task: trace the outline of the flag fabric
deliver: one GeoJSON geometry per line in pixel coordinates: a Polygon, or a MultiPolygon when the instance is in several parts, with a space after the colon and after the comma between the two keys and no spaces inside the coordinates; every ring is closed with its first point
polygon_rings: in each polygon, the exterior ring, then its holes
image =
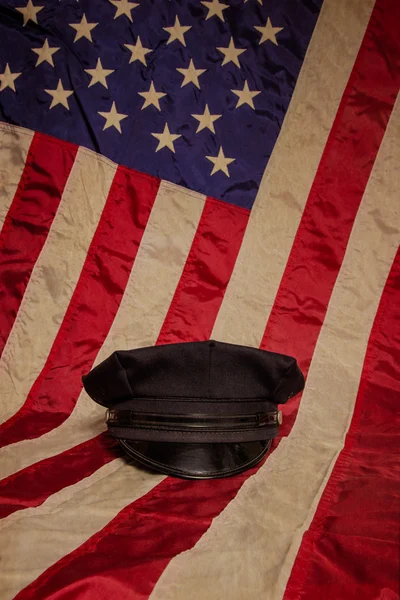
{"type": "Polygon", "coordinates": [[[240,206],[251,208],[267,162],[277,138],[323,1],[298,2],[284,0],[269,7],[237,0],[228,4],[215,0],[182,2],[167,0],[137,3],[126,0],[85,2],[73,0],[28,4],[16,1],[3,3],[1,27],[4,69],[1,86],[4,90],[0,115],[7,121],[56,136],[99,152],[116,162],[240,206]]]}
{"type": "Polygon", "coordinates": [[[399,543],[400,257],[400,99],[400,6],[396,0],[231,0],[227,1],[129,0],[0,0],[0,524],[0,599],[108,598],[166,600],[238,599],[298,600],[302,599],[399,600],[399,543]],[[146,472],[125,459],[117,444],[106,434],[103,411],[84,393],[80,377],[115,350],[211,338],[294,355],[307,378],[304,393],[285,404],[280,435],[262,465],[224,480],[186,481],[146,472]]]}

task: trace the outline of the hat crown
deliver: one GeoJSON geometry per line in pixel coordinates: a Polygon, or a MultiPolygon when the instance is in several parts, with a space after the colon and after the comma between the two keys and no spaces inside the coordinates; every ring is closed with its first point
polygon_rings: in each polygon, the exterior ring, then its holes
{"type": "Polygon", "coordinates": [[[95,401],[107,407],[111,407],[127,398],[187,398],[214,400],[239,400],[265,398],[280,403],[286,402],[289,393],[284,381],[290,381],[290,372],[297,369],[296,360],[292,357],[249,347],[209,340],[207,341],[171,344],[114,352],[111,356],[96,367],[84,379],[85,388],[95,401]]]}

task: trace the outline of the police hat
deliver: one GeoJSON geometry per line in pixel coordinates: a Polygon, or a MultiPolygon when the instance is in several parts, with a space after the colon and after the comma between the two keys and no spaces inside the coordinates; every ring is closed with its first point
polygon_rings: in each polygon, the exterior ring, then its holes
{"type": "Polygon", "coordinates": [[[107,408],[106,421],[110,434],[117,438],[127,453],[151,469],[170,475],[187,478],[213,478],[234,475],[252,467],[264,457],[278,431],[282,416],[278,407],[304,388],[304,378],[294,358],[253,348],[211,341],[172,344],[115,352],[83,378],[84,388],[93,400],[107,408]]]}

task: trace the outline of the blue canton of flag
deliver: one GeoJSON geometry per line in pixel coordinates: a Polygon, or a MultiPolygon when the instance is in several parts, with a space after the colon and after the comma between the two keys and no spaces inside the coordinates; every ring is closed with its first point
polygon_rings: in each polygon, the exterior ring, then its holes
{"type": "Polygon", "coordinates": [[[323,1],[268,0],[192,1],[164,0],[132,2],[127,0],[72,0],[50,1],[2,0],[0,7],[0,116],[2,120],[52,135],[95,150],[116,162],[217,198],[248,208],[253,204],[261,178],[280,130],[323,1]]]}

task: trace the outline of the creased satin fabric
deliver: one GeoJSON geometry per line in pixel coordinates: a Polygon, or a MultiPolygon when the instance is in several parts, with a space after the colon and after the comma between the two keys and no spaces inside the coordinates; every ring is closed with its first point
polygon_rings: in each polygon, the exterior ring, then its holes
{"type": "MultiPolygon", "coordinates": [[[[81,146],[79,148],[3,122],[0,127],[0,293],[7,309],[0,316],[4,349],[0,359],[0,598],[265,599],[394,600],[397,594],[396,502],[397,443],[394,420],[398,401],[395,356],[397,349],[397,266],[392,266],[398,242],[399,101],[398,3],[393,0],[325,0],[295,88],[292,72],[278,74],[288,84],[289,97],[295,89],[281,129],[285,96],[276,113],[261,113],[257,117],[279,123],[279,136],[272,151],[262,129],[248,128],[249,142],[260,133],[263,156],[271,155],[251,212],[233,204],[260,181],[252,174],[250,150],[242,189],[233,172],[212,197],[113,163],[81,146]],[[282,435],[261,467],[221,482],[186,482],[163,478],[126,462],[117,447],[105,434],[103,411],[92,405],[80,387],[80,374],[117,349],[213,337],[295,355],[310,378],[302,398],[286,404],[282,435]]],[[[117,131],[103,131],[99,115],[93,118],[81,109],[86,132],[96,127],[110,137],[79,142],[108,153],[103,143],[123,161],[140,154],[140,144],[122,143],[117,131]]],[[[69,138],[70,117],[58,119],[42,89],[28,97],[40,99],[40,110],[25,113],[26,120],[40,118],[33,128],[52,126],[59,137],[69,138]]],[[[3,3],[1,30],[25,35],[28,55],[37,46],[40,26],[16,26],[10,8],[23,3],[3,3]]],[[[232,3],[237,11],[253,2],[265,22],[269,12],[272,23],[283,8],[253,1],[232,3]]],[[[193,184],[179,172],[177,152],[165,163],[169,180],[193,184]]],[[[9,88],[0,93],[2,116],[14,121],[14,105],[2,99],[13,93],[9,88]]],[[[89,20],[97,19],[90,6],[70,2],[78,21],[86,9],[89,20]]],[[[235,20],[212,21],[215,32],[226,26],[236,36],[235,20]]],[[[301,2],[301,10],[317,17],[316,3],[301,2]]],[[[105,2],[101,10],[110,11],[110,44],[115,6],[105,2]]],[[[193,19],[207,11],[190,3],[193,19]]],[[[97,99],[105,102],[106,91],[92,87],[97,99]]],[[[304,54],[299,45],[288,50],[300,60],[304,54]]],[[[159,123],[155,106],[152,118],[144,109],[144,118],[159,123]]],[[[77,52],[86,69],[95,66],[77,52]]],[[[229,84],[239,86],[239,71],[229,84]]],[[[32,72],[38,55],[30,54],[32,72]]],[[[18,108],[21,95],[10,96],[18,108]]],[[[38,65],[54,75],[51,65],[38,65]]]]}

